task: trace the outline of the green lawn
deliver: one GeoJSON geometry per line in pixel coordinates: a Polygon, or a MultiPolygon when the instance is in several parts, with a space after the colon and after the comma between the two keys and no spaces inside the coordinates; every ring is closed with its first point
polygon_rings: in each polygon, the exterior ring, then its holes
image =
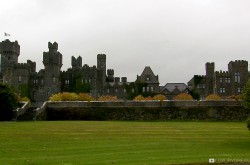
{"type": "Polygon", "coordinates": [[[47,121],[43,122],[0,122],[0,165],[90,165],[94,164],[99,165],[108,164],[106,165],[115,164],[122,165],[126,164],[131,165],[156,165],[194,163],[208,163],[208,158],[223,159],[250,159],[250,131],[247,130],[245,123],[235,122],[114,122],[100,121],[96,122],[86,121],[60,121],[50,122],[47,121]]]}

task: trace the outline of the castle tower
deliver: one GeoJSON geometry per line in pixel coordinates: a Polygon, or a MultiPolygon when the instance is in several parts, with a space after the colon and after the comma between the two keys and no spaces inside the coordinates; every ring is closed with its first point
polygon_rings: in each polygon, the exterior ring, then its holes
{"type": "Polygon", "coordinates": [[[60,92],[60,83],[59,81],[60,73],[62,65],[62,55],[59,51],[58,53],[58,45],[55,41],[53,44],[50,42],[48,44],[49,51],[43,53],[43,63],[45,67],[45,73],[44,77],[45,77],[44,81],[44,85],[47,91],[47,97],[50,97],[50,95],[56,93],[60,92]]]}
{"type": "Polygon", "coordinates": [[[77,58],[76,58],[73,56],[72,55],[71,62],[72,68],[78,68],[76,67],[81,68],[82,66],[82,57],[80,56],[77,58]]]}
{"type": "Polygon", "coordinates": [[[114,70],[113,69],[109,69],[107,70],[108,80],[110,82],[114,82],[114,70]]]}
{"type": "Polygon", "coordinates": [[[209,94],[213,94],[214,92],[214,80],[215,66],[214,62],[209,63],[209,62],[205,64],[206,68],[206,91],[205,93],[207,97],[209,94]]]}
{"type": "Polygon", "coordinates": [[[102,95],[104,90],[104,88],[106,81],[106,55],[104,54],[98,54],[97,57],[97,87],[98,95],[102,95]]]}
{"type": "Polygon", "coordinates": [[[17,41],[13,42],[7,39],[7,40],[0,42],[0,53],[1,57],[0,62],[0,73],[2,73],[4,72],[6,68],[13,67],[13,65],[18,63],[18,57],[20,54],[20,46],[17,41]]]}
{"type": "Polygon", "coordinates": [[[243,91],[243,89],[248,80],[249,75],[248,72],[248,62],[244,60],[237,60],[235,61],[230,61],[228,65],[228,70],[230,74],[231,78],[231,83],[232,95],[237,95],[242,93],[243,91]]]}

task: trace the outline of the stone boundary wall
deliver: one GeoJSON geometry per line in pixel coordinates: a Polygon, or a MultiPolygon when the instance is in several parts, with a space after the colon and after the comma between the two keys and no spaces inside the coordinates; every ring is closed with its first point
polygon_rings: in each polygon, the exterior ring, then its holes
{"type": "Polygon", "coordinates": [[[142,121],[162,121],[185,120],[219,121],[245,121],[248,115],[248,113],[241,104],[241,102],[233,101],[198,101],[192,100],[194,101],[124,101],[111,102],[99,101],[94,101],[90,102],[78,101],[50,102],[52,101],[44,102],[42,107],[36,109],[36,119],[39,120],[126,120],[130,121],[135,120],[142,121]]]}
{"type": "Polygon", "coordinates": [[[85,101],[63,101],[53,102],[49,101],[45,103],[47,103],[47,107],[56,108],[75,107],[193,107],[208,106],[212,106],[216,107],[220,106],[224,107],[225,106],[242,106],[240,101],[226,101],[228,100],[222,101],[198,101],[194,100],[186,101],[173,101],[167,100],[165,101],[89,101],[91,102],[85,101]]]}

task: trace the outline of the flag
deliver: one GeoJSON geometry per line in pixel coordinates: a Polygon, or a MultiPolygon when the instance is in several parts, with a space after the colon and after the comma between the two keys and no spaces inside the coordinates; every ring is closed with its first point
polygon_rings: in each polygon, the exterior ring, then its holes
{"type": "Polygon", "coordinates": [[[6,36],[10,36],[10,34],[6,33],[3,34],[6,36]]]}

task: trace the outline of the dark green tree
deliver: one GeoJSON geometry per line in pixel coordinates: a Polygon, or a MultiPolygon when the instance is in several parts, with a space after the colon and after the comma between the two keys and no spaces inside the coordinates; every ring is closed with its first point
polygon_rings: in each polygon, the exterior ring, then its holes
{"type": "Polygon", "coordinates": [[[0,121],[8,121],[12,119],[12,110],[16,107],[17,103],[17,98],[14,93],[10,90],[10,88],[5,85],[1,84],[0,85],[0,102],[1,100],[0,107],[0,121]]]}
{"type": "MultiPolygon", "coordinates": [[[[249,79],[245,86],[242,96],[243,104],[246,110],[247,109],[249,113],[250,111],[250,79],[249,79]]],[[[247,126],[250,131],[250,115],[248,115],[247,126]]]]}

